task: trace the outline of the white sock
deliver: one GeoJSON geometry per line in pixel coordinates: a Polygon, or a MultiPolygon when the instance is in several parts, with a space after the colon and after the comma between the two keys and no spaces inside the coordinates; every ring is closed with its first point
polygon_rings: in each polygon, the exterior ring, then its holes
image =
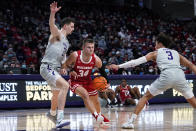
{"type": "Polygon", "coordinates": [[[61,121],[64,117],[64,111],[62,110],[58,110],[57,115],[57,121],[61,121]]]}
{"type": "Polygon", "coordinates": [[[134,99],[136,104],[137,105],[139,101],[137,100],[139,99],[134,99]]]}
{"type": "Polygon", "coordinates": [[[98,113],[96,112],[92,113],[95,115],[93,116],[98,116],[98,113]]]}
{"type": "Polygon", "coordinates": [[[56,116],[56,110],[51,110],[50,108],[50,113],[52,116],[56,116]]]}
{"type": "Polygon", "coordinates": [[[115,97],[115,102],[116,104],[117,100],[115,97]]]}
{"type": "Polygon", "coordinates": [[[134,123],[137,117],[137,115],[133,113],[131,116],[131,119],[130,117],[129,122],[134,123]]]}
{"type": "Polygon", "coordinates": [[[107,100],[108,104],[112,103],[111,102],[111,101],[108,97],[107,100]]]}
{"type": "Polygon", "coordinates": [[[101,115],[101,111],[100,113],[97,114],[100,115],[101,115]]]}

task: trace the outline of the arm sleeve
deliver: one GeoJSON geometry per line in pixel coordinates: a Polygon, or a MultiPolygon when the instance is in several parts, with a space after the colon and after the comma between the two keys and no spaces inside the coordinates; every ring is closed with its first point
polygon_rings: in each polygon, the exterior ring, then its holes
{"type": "Polygon", "coordinates": [[[136,66],[144,63],[148,61],[147,60],[145,56],[141,57],[137,59],[129,61],[125,63],[119,65],[119,68],[124,68],[135,67],[136,66]]]}
{"type": "Polygon", "coordinates": [[[107,84],[109,82],[106,71],[105,70],[105,66],[103,64],[101,68],[99,68],[100,75],[104,77],[107,81],[107,84]]]}

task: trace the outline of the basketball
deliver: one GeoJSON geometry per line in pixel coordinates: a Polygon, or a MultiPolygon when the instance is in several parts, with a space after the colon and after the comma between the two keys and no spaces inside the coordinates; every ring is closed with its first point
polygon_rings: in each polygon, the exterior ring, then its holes
{"type": "Polygon", "coordinates": [[[95,78],[94,77],[93,83],[93,87],[91,88],[101,91],[105,89],[106,89],[107,83],[107,81],[104,77],[100,76],[95,78]]]}

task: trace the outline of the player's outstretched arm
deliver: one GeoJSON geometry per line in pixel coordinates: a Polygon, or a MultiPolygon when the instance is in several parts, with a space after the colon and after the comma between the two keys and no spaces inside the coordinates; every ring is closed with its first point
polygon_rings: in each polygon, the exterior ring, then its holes
{"type": "Polygon", "coordinates": [[[127,68],[134,67],[147,62],[148,61],[157,59],[156,58],[157,52],[155,51],[153,52],[148,53],[146,56],[141,57],[137,59],[131,60],[125,63],[118,65],[113,64],[109,66],[109,69],[113,69],[118,70],[120,68],[127,68]]]}
{"type": "Polygon", "coordinates": [[[196,74],[196,66],[190,61],[184,57],[185,56],[180,55],[180,61],[181,65],[182,65],[189,68],[190,69],[196,74]]]}
{"type": "Polygon", "coordinates": [[[54,1],[54,2],[50,4],[50,12],[51,10],[50,15],[49,21],[50,31],[53,37],[54,36],[58,36],[59,34],[59,30],[55,24],[55,16],[56,12],[58,12],[61,8],[62,7],[57,7],[57,2],[54,1]]]}

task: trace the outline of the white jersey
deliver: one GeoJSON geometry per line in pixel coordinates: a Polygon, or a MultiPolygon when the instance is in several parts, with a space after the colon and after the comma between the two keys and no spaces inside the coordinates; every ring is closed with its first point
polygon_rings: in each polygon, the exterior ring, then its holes
{"type": "Polygon", "coordinates": [[[55,41],[55,43],[51,43],[49,40],[47,47],[45,51],[45,54],[41,62],[44,63],[46,63],[55,67],[61,67],[61,64],[64,59],[65,59],[67,51],[68,51],[69,46],[70,46],[68,41],[66,37],[64,37],[61,33],[61,40],[59,41],[55,41]]]}
{"type": "Polygon", "coordinates": [[[158,48],[156,61],[158,66],[161,71],[162,71],[169,68],[181,68],[180,63],[180,57],[177,51],[166,48],[160,48],[159,50],[158,48]]]}
{"type": "Polygon", "coordinates": [[[168,89],[172,88],[181,93],[187,99],[194,97],[194,95],[191,88],[186,80],[184,72],[181,68],[180,63],[180,56],[177,51],[166,48],[159,48],[157,52],[157,57],[156,61],[158,66],[161,71],[161,73],[158,79],[155,80],[148,89],[150,93],[154,96],[155,96],[162,93],[164,91],[168,89]]]}

